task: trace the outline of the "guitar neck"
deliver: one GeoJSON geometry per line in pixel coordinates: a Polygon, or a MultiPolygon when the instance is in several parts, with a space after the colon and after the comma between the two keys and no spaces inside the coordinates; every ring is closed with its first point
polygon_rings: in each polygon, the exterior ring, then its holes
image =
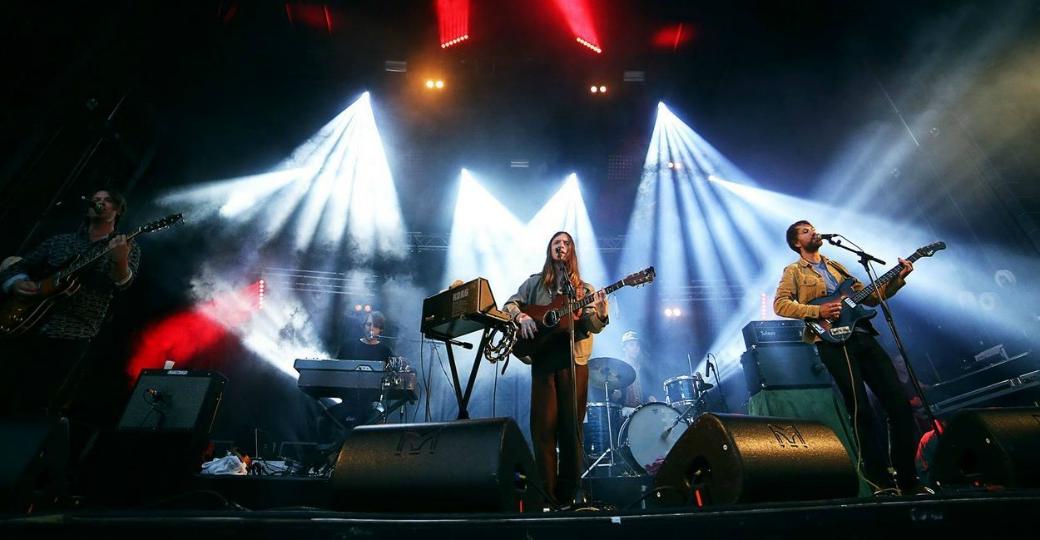
{"type": "MultiPolygon", "coordinates": [[[[583,308],[595,300],[595,294],[588,295],[579,300],[565,304],[562,311],[570,313],[583,308]]],[[[607,295],[625,286],[624,280],[620,280],[602,289],[607,295]]]]}
{"type": "MultiPolygon", "coordinates": [[[[63,275],[72,275],[82,270],[110,252],[112,248],[111,248],[106,245],[103,249],[96,249],[96,252],[80,261],[76,262],[66,270],[63,273],[63,275]]],[[[125,236],[128,242],[144,232],[142,228],[140,228],[125,236]]]]}
{"type": "MultiPolygon", "coordinates": [[[[886,284],[898,276],[905,266],[901,262],[881,276],[872,284],[865,287],[850,297],[854,302],[859,303],[876,292],[877,288],[886,284]]],[[[912,263],[922,257],[918,253],[914,253],[905,259],[912,263]]]]}

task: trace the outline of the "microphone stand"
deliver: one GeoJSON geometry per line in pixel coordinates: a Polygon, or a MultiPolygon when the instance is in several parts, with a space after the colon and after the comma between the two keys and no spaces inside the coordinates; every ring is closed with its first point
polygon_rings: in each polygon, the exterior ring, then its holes
{"type": "MultiPolygon", "coordinates": [[[[581,421],[578,417],[578,387],[576,377],[575,334],[575,322],[573,312],[568,311],[564,316],[568,318],[569,350],[570,361],[569,366],[572,385],[572,396],[571,403],[574,426],[574,437],[572,442],[575,447],[571,450],[576,452],[575,470],[580,471],[583,467],[583,457],[584,451],[581,436],[581,421]]],[[[588,501],[582,483],[581,475],[578,476],[572,502],[573,506],[585,505],[588,501]]],[[[576,291],[568,278],[564,283],[564,292],[570,302],[576,301],[576,291]]],[[[609,418],[609,393],[607,412],[609,418]]]]}
{"type": "Polygon", "coordinates": [[[720,378],[717,365],[717,358],[715,364],[711,360],[715,356],[711,353],[707,353],[706,360],[706,375],[709,371],[714,373],[722,407],[724,412],[728,412],[728,403],[725,398],[722,384],[720,378]]]}
{"type": "Polygon", "coordinates": [[[897,347],[902,357],[909,378],[921,402],[926,415],[936,435],[936,441],[940,441],[942,434],[942,429],[934,415],[932,407],[925,394],[907,353],[887,302],[877,287],[876,278],[870,263],[875,262],[884,266],[885,262],[859,249],[855,249],[844,245],[840,239],[827,238],[830,244],[846,250],[855,254],[859,257],[859,262],[864,268],[870,281],[870,285],[874,290],[897,347]]]}

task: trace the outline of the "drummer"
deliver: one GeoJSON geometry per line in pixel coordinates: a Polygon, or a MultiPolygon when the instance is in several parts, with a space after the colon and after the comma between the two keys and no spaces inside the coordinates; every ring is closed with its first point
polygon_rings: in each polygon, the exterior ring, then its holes
{"type": "Polygon", "coordinates": [[[611,402],[619,404],[623,407],[622,413],[627,416],[635,408],[647,402],[656,402],[657,398],[651,395],[644,397],[641,381],[638,374],[643,370],[646,359],[642,349],[638,333],[634,331],[628,331],[623,334],[622,341],[623,360],[633,368],[637,375],[633,383],[623,389],[611,391],[611,402]]]}

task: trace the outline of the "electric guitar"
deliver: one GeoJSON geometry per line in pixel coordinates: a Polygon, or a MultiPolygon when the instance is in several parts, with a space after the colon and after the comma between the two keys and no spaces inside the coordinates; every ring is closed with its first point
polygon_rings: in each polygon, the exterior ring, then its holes
{"type": "MultiPolygon", "coordinates": [[[[11,293],[0,300],[0,339],[10,338],[26,332],[38,323],[58,301],[76,293],[80,288],[79,278],[82,272],[111,250],[107,244],[95,243],[77,255],[60,269],[39,282],[38,292],[30,297],[11,293]]],[[[146,224],[126,235],[127,242],[141,234],[165,229],[182,220],[182,214],[177,213],[146,224]]]]}
{"type": "MultiPolygon", "coordinates": [[[[526,339],[519,336],[511,352],[524,363],[531,364],[531,356],[536,356],[549,344],[568,337],[569,330],[575,319],[574,314],[594,301],[596,295],[590,294],[572,302],[564,295],[557,295],[549,305],[527,305],[520,309],[535,321],[537,330],[533,337],[526,339]]],[[[639,286],[652,282],[655,277],[654,267],[648,267],[602,289],[607,295],[625,286],[639,286]]]]}
{"type": "MultiPolygon", "coordinates": [[[[863,306],[863,301],[874,293],[877,287],[884,285],[899,275],[904,268],[901,262],[878,278],[874,284],[869,285],[858,291],[853,290],[854,279],[850,278],[844,280],[832,294],[807,302],[812,305],[819,305],[841,302],[841,310],[838,317],[833,319],[806,319],[806,325],[824,340],[831,343],[840,344],[850,338],[858,322],[877,316],[877,310],[863,306]]],[[[918,249],[905,260],[912,263],[923,257],[931,257],[936,252],[946,248],[945,242],[936,242],[918,249]]]]}

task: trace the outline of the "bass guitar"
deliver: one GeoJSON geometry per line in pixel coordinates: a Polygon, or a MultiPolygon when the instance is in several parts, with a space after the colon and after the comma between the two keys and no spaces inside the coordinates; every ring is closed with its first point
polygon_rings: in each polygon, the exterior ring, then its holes
{"type": "MultiPolygon", "coordinates": [[[[110,251],[107,244],[95,243],[79,254],[57,271],[39,282],[38,292],[31,296],[22,296],[15,294],[9,294],[0,301],[0,339],[8,338],[25,333],[39,322],[57,302],[76,293],[80,287],[78,279],[82,272],[110,251]]],[[[128,241],[142,234],[167,228],[182,220],[182,214],[177,213],[146,224],[126,235],[128,241]]]]}
{"type": "MultiPolygon", "coordinates": [[[[831,295],[818,298],[807,303],[814,305],[820,305],[840,302],[841,310],[838,317],[833,319],[806,319],[806,325],[826,342],[838,344],[845,342],[852,334],[857,324],[864,319],[870,319],[877,315],[877,310],[863,306],[862,302],[873,294],[877,288],[886,284],[899,275],[904,268],[901,262],[878,278],[875,283],[856,291],[852,290],[855,280],[851,278],[845,279],[831,295]]],[[[936,242],[918,249],[905,260],[912,263],[923,257],[930,257],[947,246],[944,242],[936,242]]]]}
{"type": "MultiPolygon", "coordinates": [[[[531,364],[531,356],[537,356],[545,347],[559,339],[567,338],[569,330],[575,319],[574,314],[594,301],[596,295],[590,294],[572,302],[564,295],[557,295],[549,305],[527,305],[520,309],[535,321],[537,328],[535,335],[531,338],[518,337],[511,352],[524,363],[531,364]]],[[[640,271],[632,274],[606,287],[602,291],[609,294],[625,286],[639,286],[652,282],[656,276],[653,266],[640,271]]]]}

